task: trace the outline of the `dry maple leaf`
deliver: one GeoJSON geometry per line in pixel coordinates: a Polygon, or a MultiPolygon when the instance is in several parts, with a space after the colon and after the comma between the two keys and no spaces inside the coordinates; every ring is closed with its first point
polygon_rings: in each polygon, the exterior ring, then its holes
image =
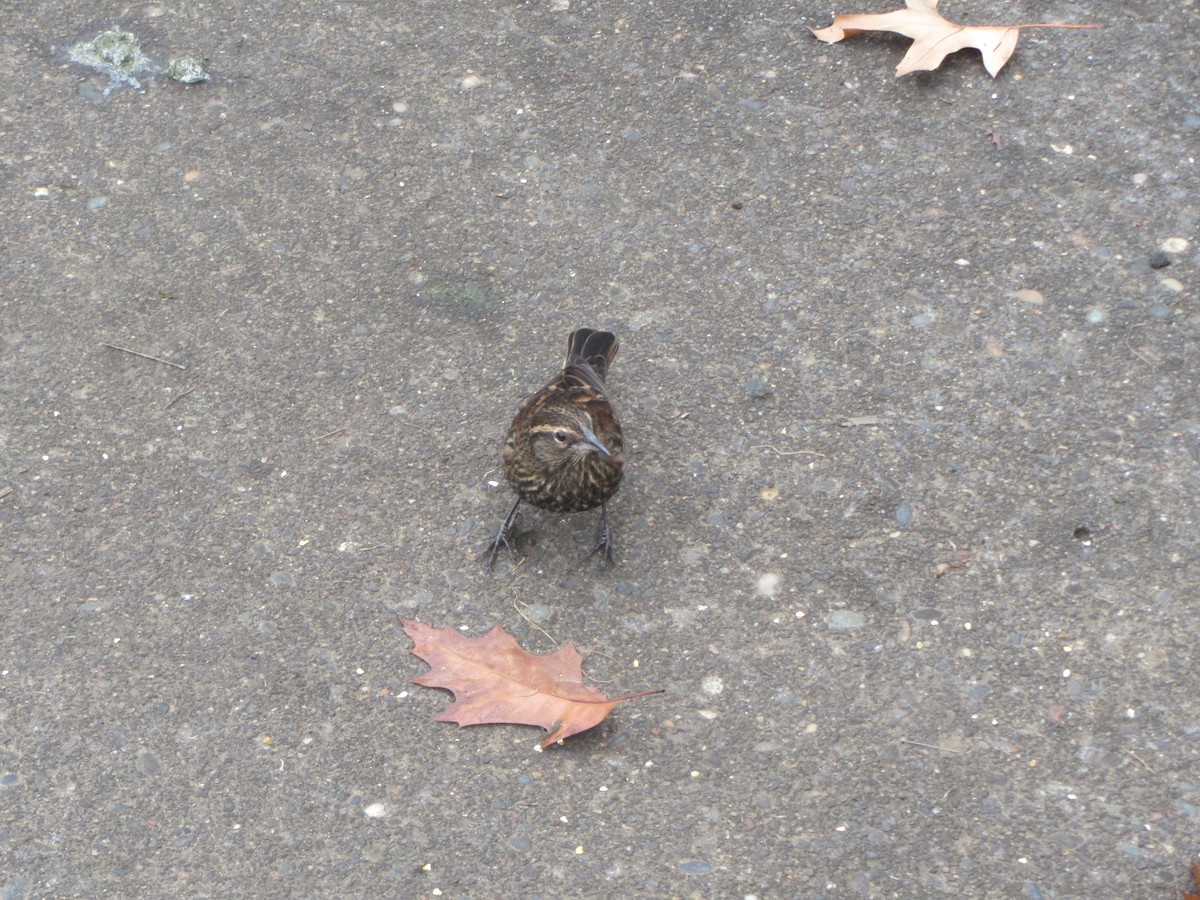
{"type": "Polygon", "coordinates": [[[938,0],[905,0],[907,8],[881,14],[836,15],[832,24],[826,28],[809,30],[820,40],[831,43],[869,31],[890,31],[911,38],[914,42],[897,68],[896,77],[915,71],[929,71],[937,68],[948,54],[973,46],[982,53],[984,65],[991,76],[995,77],[1014,51],[1022,27],[1094,28],[1099,26],[1037,23],[1007,26],[963,26],[945,19],[936,10],[938,0]]]}
{"type": "Polygon", "coordinates": [[[437,716],[437,721],[456,722],[461,726],[504,723],[543,726],[549,733],[539,746],[543,748],[599,724],[620,701],[662,692],[660,688],[609,699],[582,681],[582,657],[569,643],[551,655],[539,656],[527,652],[499,625],[480,638],[468,638],[449,626],[438,629],[403,619],[402,626],[415,643],[411,651],[432,666],[429,672],[413,680],[419,685],[448,689],[454,693],[456,701],[437,716]]]}

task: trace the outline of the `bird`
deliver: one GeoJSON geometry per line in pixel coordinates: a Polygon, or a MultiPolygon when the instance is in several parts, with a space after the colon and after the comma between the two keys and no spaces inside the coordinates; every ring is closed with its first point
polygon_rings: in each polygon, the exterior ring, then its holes
{"type": "Polygon", "coordinates": [[[513,560],[512,534],[522,502],[548,511],[566,514],[601,507],[600,537],[591,555],[601,553],[605,562],[613,563],[615,538],[609,522],[607,503],[618,490],[623,476],[624,452],[622,427],[605,389],[609,369],[620,347],[613,333],[580,327],[568,336],[566,359],[562,371],[524,404],[516,414],[505,437],[501,457],[502,472],[517,496],[500,528],[486,550],[490,572],[502,546],[513,560]]]}

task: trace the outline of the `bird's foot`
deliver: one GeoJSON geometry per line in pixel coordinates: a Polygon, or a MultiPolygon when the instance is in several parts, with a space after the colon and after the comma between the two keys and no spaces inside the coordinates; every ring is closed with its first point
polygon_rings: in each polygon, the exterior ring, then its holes
{"type": "Polygon", "coordinates": [[[513,533],[518,516],[518,511],[521,501],[519,497],[514,503],[496,535],[488,545],[481,556],[487,556],[487,570],[490,574],[494,569],[495,561],[501,547],[506,549],[511,561],[515,563],[517,558],[513,545],[514,537],[513,533]]]}
{"type": "Polygon", "coordinates": [[[490,574],[494,570],[494,566],[501,547],[507,550],[510,560],[515,563],[518,558],[512,544],[512,537],[502,529],[488,545],[480,557],[487,556],[487,570],[490,574]]]}
{"type": "Polygon", "coordinates": [[[591,555],[601,554],[604,561],[611,564],[615,563],[614,553],[615,545],[615,533],[609,525],[606,503],[602,507],[602,517],[600,537],[591,555]]]}

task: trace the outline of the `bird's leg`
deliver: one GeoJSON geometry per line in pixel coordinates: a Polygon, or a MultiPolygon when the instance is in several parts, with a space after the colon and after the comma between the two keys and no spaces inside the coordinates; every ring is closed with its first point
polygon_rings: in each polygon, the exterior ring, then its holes
{"type": "Polygon", "coordinates": [[[490,573],[493,569],[495,561],[501,546],[506,548],[511,560],[516,561],[516,555],[511,542],[512,532],[518,517],[518,509],[522,501],[519,495],[512,506],[498,532],[485,551],[489,556],[487,568],[490,573]]]}
{"type": "Polygon", "coordinates": [[[610,526],[609,521],[606,501],[602,505],[602,514],[600,538],[591,555],[602,553],[603,559],[610,563],[614,562],[615,535],[610,526]]]}

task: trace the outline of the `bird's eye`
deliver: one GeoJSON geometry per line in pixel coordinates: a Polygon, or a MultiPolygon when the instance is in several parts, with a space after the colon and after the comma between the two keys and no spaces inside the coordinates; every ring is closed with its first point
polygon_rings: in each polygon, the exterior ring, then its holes
{"type": "Polygon", "coordinates": [[[564,446],[568,441],[568,434],[563,430],[559,429],[554,432],[554,438],[557,443],[564,446]]]}

